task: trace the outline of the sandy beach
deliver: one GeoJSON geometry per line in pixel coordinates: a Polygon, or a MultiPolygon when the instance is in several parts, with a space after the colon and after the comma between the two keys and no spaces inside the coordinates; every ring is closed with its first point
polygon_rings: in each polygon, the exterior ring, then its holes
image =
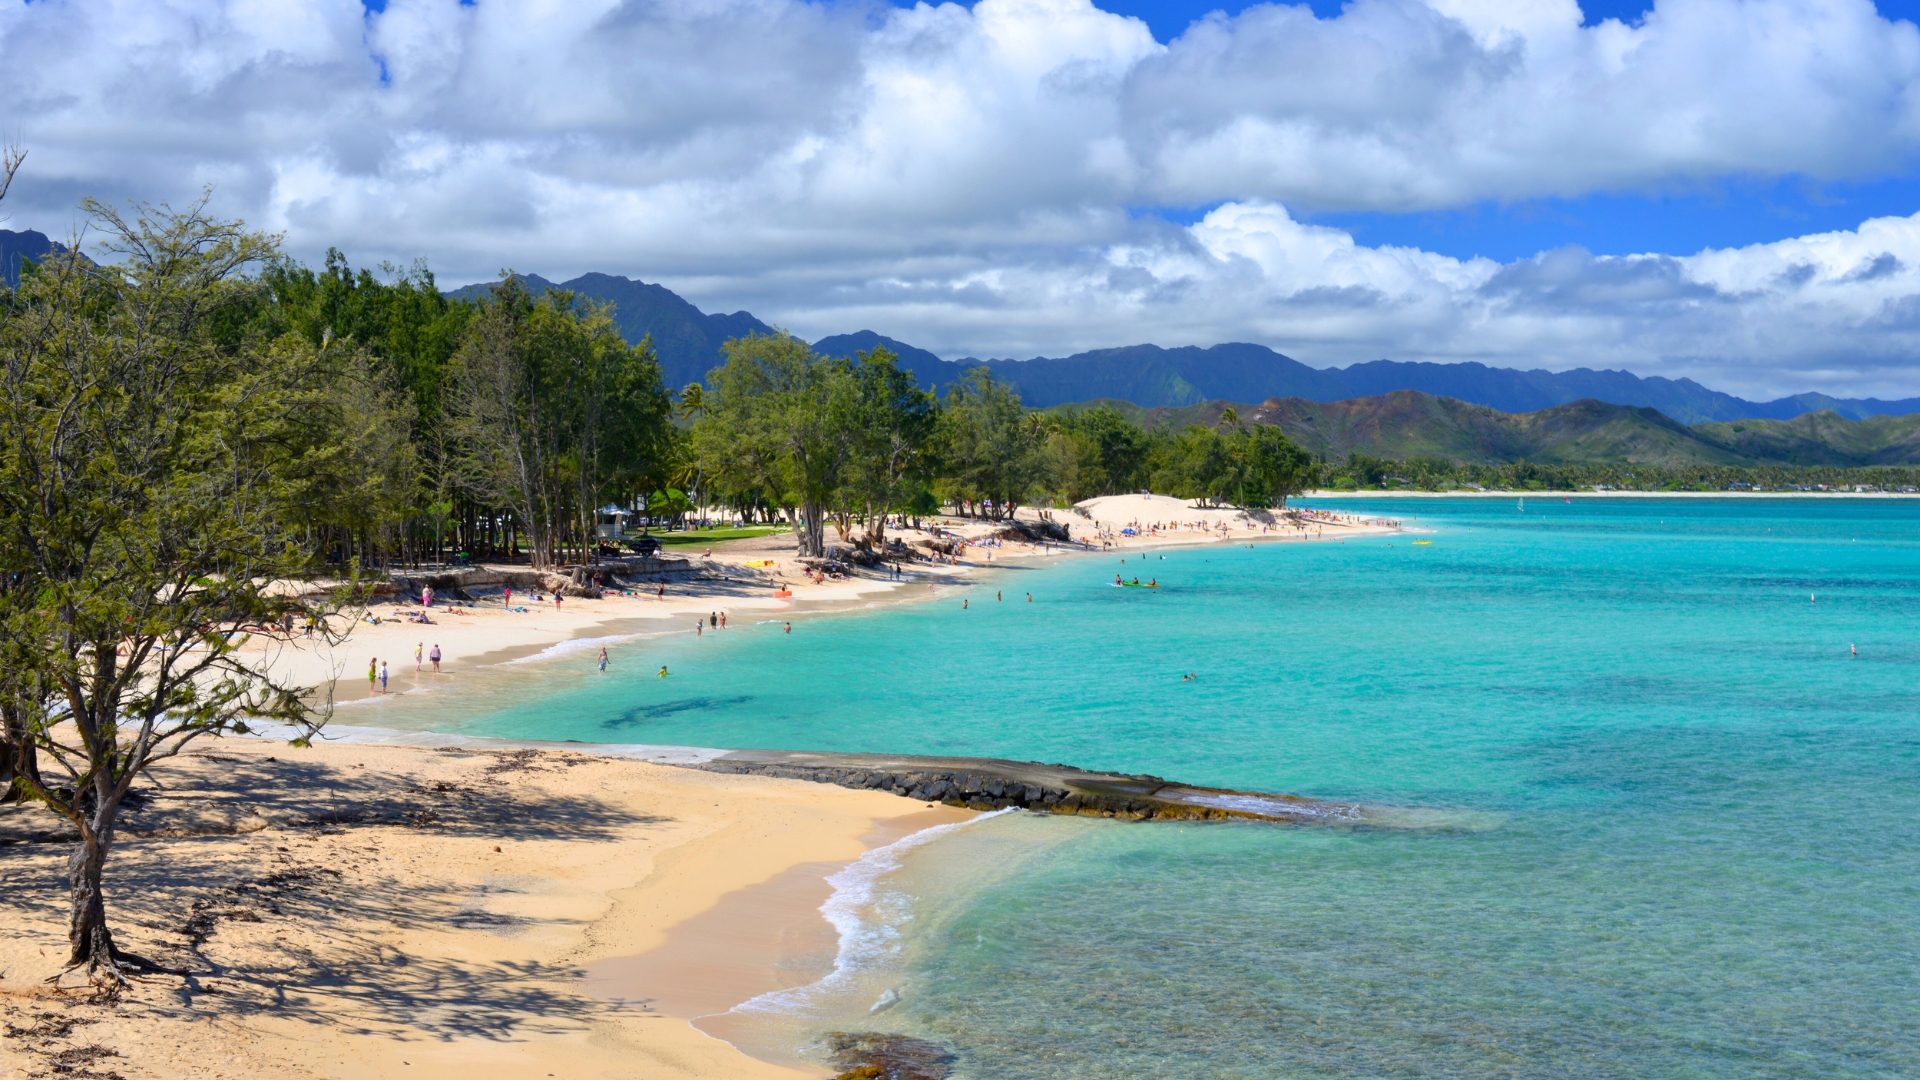
{"type": "MultiPolygon", "coordinates": [[[[297,685],[315,687],[314,700],[353,701],[383,692],[389,696],[456,682],[463,672],[532,656],[572,640],[695,630],[696,624],[724,613],[730,621],[805,615],[882,602],[923,600],[935,588],[991,567],[1086,553],[1202,544],[1331,540],[1391,533],[1396,525],[1347,515],[1328,515],[1296,523],[1262,512],[1193,507],[1187,500],[1155,495],[1119,495],[1086,500],[1075,510],[1046,511],[1045,518],[1068,528],[1076,544],[1048,544],[1005,538],[1006,523],[960,517],[929,518],[922,530],[888,530],[918,551],[930,540],[967,545],[947,562],[911,562],[899,578],[877,570],[856,570],[842,577],[810,578],[796,556],[790,532],[673,552],[689,557],[695,571],[667,584],[664,595],[645,589],[593,599],[567,597],[556,607],[551,594],[514,593],[511,610],[497,597],[469,605],[438,603],[428,614],[431,626],[406,620],[423,609],[405,599],[375,604],[364,619],[336,646],[318,640],[271,646],[273,669],[297,685]],[[389,676],[384,691],[368,678],[369,665],[384,662],[389,676]],[[429,658],[436,645],[443,656],[437,675],[429,658]]],[[[1024,521],[1041,521],[1042,511],[1022,507],[1017,516],[1024,521]]]]}
{"type": "MultiPolygon", "coordinates": [[[[813,981],[830,970],[837,937],[818,910],[830,892],[825,877],[867,850],[970,812],[800,781],[714,774],[589,753],[480,743],[432,748],[322,741],[309,750],[255,737],[202,742],[138,786],[149,802],[130,813],[109,867],[109,904],[123,946],[188,974],[145,978],[114,1006],[45,983],[65,953],[64,825],[41,807],[0,807],[0,860],[10,914],[0,935],[0,1074],[148,1077],[799,1077],[825,1074],[751,1059],[692,1024],[758,994],[813,981]]],[[[713,612],[752,620],[922,599],[978,571],[1071,554],[1197,544],[1326,540],[1393,532],[1393,524],[1338,518],[1297,523],[1155,496],[1114,496],[1049,514],[1085,544],[1025,543],[994,522],[940,517],[905,541],[966,541],[951,560],[815,580],[802,574],[788,534],[731,542],[693,553],[703,572],[650,594],[535,600],[434,607],[431,626],[402,620],[417,603],[381,603],[336,647],[273,646],[278,669],[340,701],[368,697],[367,662],[387,660],[392,696],[585,638],[692,629],[713,612]],[[437,645],[443,654],[440,675],[412,657],[437,645]]]]}
{"type": "Polygon", "coordinates": [[[585,754],[536,750],[426,749],[326,743],[302,750],[260,739],[228,738],[157,769],[109,864],[109,903],[122,946],[189,974],[143,977],[118,1005],[47,985],[65,952],[64,857],[55,819],[40,807],[0,807],[0,857],[9,914],[0,933],[0,1074],[147,1077],[793,1077],[817,1075],[754,1061],[686,1020],[823,973],[834,933],[818,912],[825,873],[914,830],[969,816],[884,794],[780,779],[720,775],[585,754]]]}

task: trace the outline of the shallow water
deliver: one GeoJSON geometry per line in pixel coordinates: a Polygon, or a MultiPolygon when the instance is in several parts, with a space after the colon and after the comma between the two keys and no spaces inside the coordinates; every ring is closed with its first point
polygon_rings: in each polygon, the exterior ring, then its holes
{"type": "Polygon", "coordinates": [[[1890,501],[1555,500],[1356,502],[1361,513],[1398,515],[1431,535],[1333,544],[1279,544],[1077,559],[1035,570],[1010,570],[910,607],[729,630],[616,643],[613,673],[592,673],[584,655],[486,678],[379,718],[474,734],[626,742],[997,755],[1165,775],[1187,782],[1376,802],[1477,827],[1408,830],[1090,823],[1019,814],[993,820],[910,854],[870,909],[898,933],[832,1019],[900,1030],[953,1047],[960,1077],[1901,1076],[1920,1074],[1920,928],[1920,504],[1890,501]],[[1112,589],[1114,572],[1160,579],[1159,590],[1112,589]],[[1021,872],[971,876],[983,856],[1021,872]]]}

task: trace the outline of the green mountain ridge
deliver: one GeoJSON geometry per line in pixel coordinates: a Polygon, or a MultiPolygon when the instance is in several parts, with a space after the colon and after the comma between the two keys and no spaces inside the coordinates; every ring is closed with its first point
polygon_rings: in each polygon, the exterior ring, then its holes
{"type": "Polygon", "coordinates": [[[1404,390],[1382,395],[1324,403],[1296,397],[1270,398],[1257,405],[1216,400],[1176,407],[1145,408],[1110,398],[1056,406],[1052,411],[1070,414],[1104,406],[1114,409],[1141,428],[1214,426],[1231,407],[1240,422],[1276,425],[1305,450],[1330,461],[1356,453],[1397,460],[1435,458],[1470,464],[1495,465],[1526,461],[1544,464],[1644,464],[1664,467],[1786,465],[1864,466],[1920,464],[1920,416],[1884,416],[1852,421],[1826,409],[1789,420],[1748,420],[1683,426],[1652,407],[1618,405],[1587,399],[1526,413],[1509,413],[1451,398],[1404,390]]]}

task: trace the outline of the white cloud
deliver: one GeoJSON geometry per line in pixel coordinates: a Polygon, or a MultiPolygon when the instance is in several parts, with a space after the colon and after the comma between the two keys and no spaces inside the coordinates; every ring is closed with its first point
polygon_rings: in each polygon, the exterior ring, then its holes
{"type": "Polygon", "coordinates": [[[393,1],[373,15],[356,0],[70,0],[0,7],[0,118],[33,152],[9,206],[15,224],[61,229],[78,195],[182,199],[215,182],[221,209],[277,230],[307,259],[336,244],[361,264],[427,255],[447,280],[482,280],[504,265],[560,277],[591,269],[660,279],[708,307],[745,308],[811,335],[867,326],[950,354],[1027,355],[1146,340],[1170,344],[1256,339],[1318,364],[1388,356],[1548,366],[1605,365],[1697,377],[1737,391],[1920,392],[1920,374],[1909,371],[1920,257],[1906,219],[1736,251],[1602,260],[1568,249],[1506,266],[1357,243],[1341,231],[1299,224],[1283,209],[1400,211],[1603,191],[1665,190],[1737,176],[1869,179],[1906,170],[1920,150],[1920,31],[1881,19],[1867,0],[1662,0],[1641,24],[1584,26],[1574,0],[1355,0],[1337,19],[1272,4],[1203,20],[1170,44],[1084,0],[982,0],[972,8],[762,0],[393,1]],[[1139,207],[1219,204],[1191,229],[1168,225],[1139,207]]]}

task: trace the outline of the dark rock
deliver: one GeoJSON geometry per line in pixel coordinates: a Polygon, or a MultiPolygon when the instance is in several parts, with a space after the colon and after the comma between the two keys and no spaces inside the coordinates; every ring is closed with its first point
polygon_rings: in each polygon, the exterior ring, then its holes
{"type": "Polygon", "coordinates": [[[946,1080],[950,1075],[954,1056],[942,1047],[929,1041],[896,1034],[835,1032],[825,1036],[832,1063],[846,1071],[842,1075],[883,1078],[887,1080],[946,1080]]]}

